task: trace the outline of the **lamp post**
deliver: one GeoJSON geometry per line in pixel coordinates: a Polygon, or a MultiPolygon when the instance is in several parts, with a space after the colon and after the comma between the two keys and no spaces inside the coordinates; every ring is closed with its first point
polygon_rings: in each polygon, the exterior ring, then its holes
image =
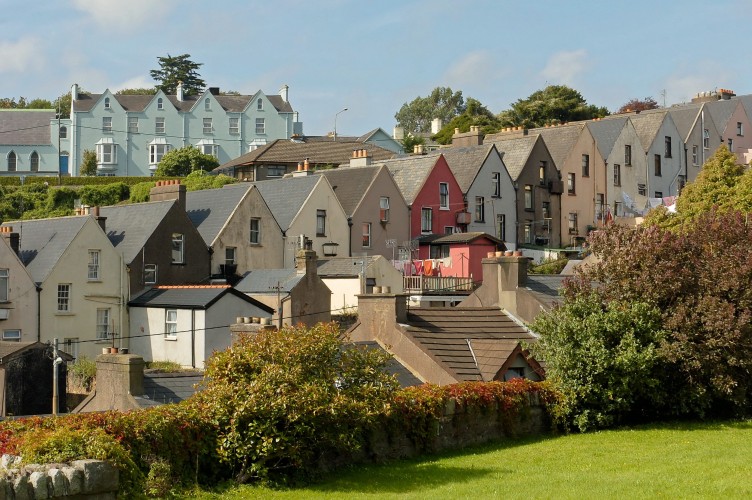
{"type": "Polygon", "coordinates": [[[333,140],[336,141],[337,133],[337,119],[338,115],[348,110],[347,106],[335,114],[334,123],[334,131],[333,140]]]}

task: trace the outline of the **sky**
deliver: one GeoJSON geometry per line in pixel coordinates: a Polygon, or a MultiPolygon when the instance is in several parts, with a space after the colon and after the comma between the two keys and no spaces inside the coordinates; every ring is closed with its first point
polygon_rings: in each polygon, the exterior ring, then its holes
{"type": "Polygon", "coordinates": [[[630,99],[649,97],[668,105],[687,101],[698,92],[724,88],[743,94],[752,93],[752,65],[748,64],[748,21],[752,16],[752,2],[746,0],[699,1],[545,0],[401,0],[278,0],[263,2],[244,0],[58,0],[38,1],[0,0],[0,97],[55,98],[67,92],[74,82],[89,92],[155,86],[149,74],[160,56],[190,54],[192,61],[202,64],[199,73],[208,86],[250,94],[260,91],[278,95],[281,85],[289,85],[289,101],[299,114],[306,135],[322,135],[333,131],[336,117],[337,135],[360,135],[379,127],[391,133],[395,124],[394,115],[404,103],[429,94],[436,86],[448,86],[478,100],[495,114],[509,108],[512,103],[554,83],[576,88],[589,103],[615,110],[630,99]]]}

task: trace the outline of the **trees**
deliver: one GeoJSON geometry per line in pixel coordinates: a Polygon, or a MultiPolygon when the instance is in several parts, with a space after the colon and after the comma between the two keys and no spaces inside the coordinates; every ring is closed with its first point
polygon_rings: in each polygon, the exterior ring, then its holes
{"type": "Polygon", "coordinates": [[[165,154],[159,164],[154,174],[156,176],[181,177],[186,176],[195,170],[203,170],[210,171],[219,166],[218,160],[213,156],[201,153],[196,147],[190,145],[182,148],[172,150],[165,154]]]}
{"type": "Polygon", "coordinates": [[[502,112],[498,116],[502,127],[515,126],[522,126],[526,128],[542,127],[548,124],[559,124],[573,121],[586,120],[609,115],[607,108],[589,105],[578,91],[563,85],[551,85],[543,89],[535,92],[526,99],[520,99],[511,105],[511,109],[502,112]]]}
{"type": "Polygon", "coordinates": [[[153,95],[157,92],[157,88],[130,88],[118,90],[115,94],[118,95],[153,95]]]}
{"type": "Polygon", "coordinates": [[[451,144],[455,129],[465,132],[469,131],[470,126],[479,126],[482,133],[487,134],[497,132],[501,127],[499,119],[477,100],[473,98],[468,98],[464,112],[447,123],[442,128],[434,137],[435,141],[441,144],[451,144]]]}
{"type": "Polygon", "coordinates": [[[646,110],[655,109],[659,107],[658,103],[651,97],[647,97],[643,99],[633,98],[628,101],[619,108],[616,112],[618,114],[633,111],[642,111],[646,110]]]}
{"type": "Polygon", "coordinates": [[[202,65],[202,63],[196,63],[190,60],[190,54],[184,54],[177,56],[170,56],[169,54],[165,57],[158,57],[159,69],[150,71],[151,76],[157,83],[156,88],[162,90],[168,94],[175,94],[178,83],[182,81],[183,89],[185,95],[193,95],[201,93],[206,86],[204,81],[197,71],[202,65]]]}
{"type": "Polygon", "coordinates": [[[95,176],[97,173],[97,160],[96,153],[92,150],[87,149],[83,151],[81,164],[79,168],[79,175],[84,176],[95,176]]]}
{"type": "Polygon", "coordinates": [[[428,97],[417,97],[409,103],[404,103],[395,116],[398,125],[404,129],[405,136],[418,133],[426,133],[431,131],[431,123],[434,118],[442,119],[442,123],[446,123],[456,116],[462,113],[465,109],[464,99],[461,91],[454,92],[450,87],[436,87],[428,97]]]}

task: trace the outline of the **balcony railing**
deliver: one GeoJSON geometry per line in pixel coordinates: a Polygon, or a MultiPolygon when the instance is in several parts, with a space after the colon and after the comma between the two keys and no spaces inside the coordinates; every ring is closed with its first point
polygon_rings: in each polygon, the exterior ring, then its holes
{"type": "Polygon", "coordinates": [[[439,292],[448,293],[473,291],[475,288],[472,277],[446,277],[417,275],[415,276],[404,276],[403,281],[405,292],[412,293],[435,293],[439,292]]]}

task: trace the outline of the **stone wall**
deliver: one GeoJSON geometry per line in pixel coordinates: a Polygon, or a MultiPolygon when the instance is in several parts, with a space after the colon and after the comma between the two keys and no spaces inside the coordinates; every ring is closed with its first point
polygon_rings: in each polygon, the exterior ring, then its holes
{"type": "Polygon", "coordinates": [[[96,460],[79,460],[66,464],[40,465],[19,465],[20,457],[4,455],[0,459],[0,498],[4,499],[27,500],[57,498],[65,498],[107,500],[116,498],[119,484],[119,471],[108,462],[96,460]]]}

